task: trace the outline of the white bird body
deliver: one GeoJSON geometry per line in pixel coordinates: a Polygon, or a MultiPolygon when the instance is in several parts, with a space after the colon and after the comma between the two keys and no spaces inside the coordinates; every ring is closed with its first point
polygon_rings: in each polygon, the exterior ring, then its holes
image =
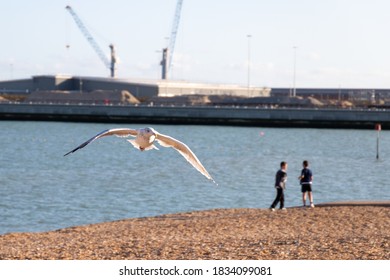
{"type": "Polygon", "coordinates": [[[159,133],[152,128],[131,129],[129,128],[115,128],[111,129],[105,130],[96,135],[69,152],[64,155],[64,157],[84,147],[90,143],[102,137],[114,135],[120,137],[127,137],[131,136],[136,138],[128,140],[136,149],[142,151],[154,149],[159,149],[153,144],[156,140],[161,146],[166,147],[171,147],[175,149],[195,168],[207,178],[217,184],[207,171],[196,156],[187,145],[172,137],[159,133]]]}

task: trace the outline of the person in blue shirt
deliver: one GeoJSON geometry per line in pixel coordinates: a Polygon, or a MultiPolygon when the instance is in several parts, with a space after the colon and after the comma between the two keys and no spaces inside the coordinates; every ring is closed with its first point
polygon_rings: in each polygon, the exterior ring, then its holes
{"type": "Polygon", "coordinates": [[[304,208],[306,205],[306,192],[308,195],[310,203],[310,207],[314,207],[312,189],[312,183],[313,177],[312,172],[309,168],[309,163],[306,159],[303,162],[303,168],[301,172],[301,175],[297,178],[300,180],[302,196],[303,206],[304,208]]]}
{"type": "Polygon", "coordinates": [[[277,191],[276,197],[270,207],[271,210],[274,211],[277,204],[280,202],[280,209],[282,210],[286,210],[286,208],[284,208],[284,190],[286,186],[287,176],[287,169],[288,165],[287,162],[282,161],[280,164],[280,168],[277,172],[275,176],[275,187],[277,191]]]}

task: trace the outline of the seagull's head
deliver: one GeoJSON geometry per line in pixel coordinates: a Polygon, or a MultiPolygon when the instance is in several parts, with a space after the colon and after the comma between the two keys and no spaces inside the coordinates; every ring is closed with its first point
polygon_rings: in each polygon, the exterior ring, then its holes
{"type": "Polygon", "coordinates": [[[148,128],[144,128],[143,131],[144,136],[148,138],[149,139],[149,143],[155,142],[153,141],[156,139],[157,133],[153,128],[147,127],[148,128]]]}
{"type": "Polygon", "coordinates": [[[153,128],[149,127],[148,127],[144,129],[144,132],[148,135],[152,135],[156,136],[157,134],[157,133],[153,128]]]}

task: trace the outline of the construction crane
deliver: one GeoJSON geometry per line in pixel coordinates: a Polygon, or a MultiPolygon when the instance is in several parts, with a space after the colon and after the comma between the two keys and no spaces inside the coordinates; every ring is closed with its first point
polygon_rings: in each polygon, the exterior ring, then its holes
{"type": "Polygon", "coordinates": [[[171,67],[175,44],[177,32],[178,32],[178,28],[180,20],[181,11],[183,0],[178,0],[177,2],[176,9],[172,26],[171,34],[169,43],[168,47],[164,48],[162,52],[163,54],[162,60],[160,64],[161,64],[162,68],[162,79],[167,79],[168,73],[171,67]]]}
{"type": "Polygon", "coordinates": [[[109,46],[111,54],[111,61],[109,61],[109,60],[96,42],[92,36],[79,17],[72,8],[68,5],[66,8],[72,16],[77,25],[83,34],[95,51],[106,66],[106,67],[110,69],[110,73],[111,77],[115,77],[115,70],[116,58],[114,45],[110,44],[109,46]]]}

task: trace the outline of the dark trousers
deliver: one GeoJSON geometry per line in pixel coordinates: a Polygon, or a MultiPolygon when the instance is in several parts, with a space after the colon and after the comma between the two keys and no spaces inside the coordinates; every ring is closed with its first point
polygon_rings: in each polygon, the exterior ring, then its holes
{"type": "Polygon", "coordinates": [[[275,208],[278,203],[280,202],[280,208],[281,210],[284,206],[284,189],[280,187],[278,187],[277,189],[276,187],[277,193],[276,197],[271,206],[271,208],[275,208]]]}

